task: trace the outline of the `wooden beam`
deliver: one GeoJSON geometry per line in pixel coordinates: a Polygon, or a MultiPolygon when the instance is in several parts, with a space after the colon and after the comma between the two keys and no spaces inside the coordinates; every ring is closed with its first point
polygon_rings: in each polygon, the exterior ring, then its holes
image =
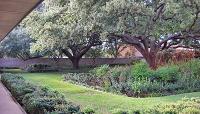
{"type": "Polygon", "coordinates": [[[5,37],[6,37],[8,33],[24,19],[36,6],[40,4],[43,0],[0,0],[0,41],[5,37]]]}

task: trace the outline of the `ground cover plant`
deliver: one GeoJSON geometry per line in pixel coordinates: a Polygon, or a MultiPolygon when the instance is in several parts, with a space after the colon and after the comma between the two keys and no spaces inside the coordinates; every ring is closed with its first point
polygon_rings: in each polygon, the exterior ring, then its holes
{"type": "Polygon", "coordinates": [[[79,106],[77,106],[66,100],[64,96],[56,91],[52,91],[47,88],[37,86],[26,81],[25,80],[22,76],[15,74],[2,74],[1,82],[9,89],[12,94],[16,99],[25,109],[29,114],[47,114],[51,113],[58,114],[77,114],[81,113],[80,110],[79,106]]]}
{"type": "Polygon", "coordinates": [[[135,64],[132,66],[121,66],[109,67],[108,65],[104,65],[96,68],[92,70],[88,73],[68,73],[64,74],[65,80],[80,84],[86,85],[97,89],[104,90],[109,92],[113,92],[121,94],[124,94],[128,96],[141,97],[156,96],[160,96],[176,94],[182,93],[199,91],[200,89],[200,79],[199,81],[200,75],[200,67],[199,69],[200,64],[200,60],[196,59],[184,62],[180,62],[179,64],[170,64],[160,67],[156,70],[151,70],[145,62],[139,62],[135,64]]]}

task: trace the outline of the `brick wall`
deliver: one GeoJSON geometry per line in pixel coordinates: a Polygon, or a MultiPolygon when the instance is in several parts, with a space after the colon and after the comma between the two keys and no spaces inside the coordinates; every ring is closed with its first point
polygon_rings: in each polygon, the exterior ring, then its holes
{"type": "MultiPolygon", "coordinates": [[[[1,58],[0,61],[0,67],[15,68],[24,68],[29,65],[32,64],[46,64],[54,66],[65,67],[71,67],[72,65],[70,60],[66,58],[55,59],[49,58],[43,58],[31,59],[26,61],[20,60],[22,59],[12,58],[1,58]]],[[[94,59],[88,58],[84,58],[80,60],[80,66],[97,66],[105,64],[114,65],[119,64],[117,65],[129,64],[136,60],[140,59],[138,58],[98,58],[94,59]]]]}

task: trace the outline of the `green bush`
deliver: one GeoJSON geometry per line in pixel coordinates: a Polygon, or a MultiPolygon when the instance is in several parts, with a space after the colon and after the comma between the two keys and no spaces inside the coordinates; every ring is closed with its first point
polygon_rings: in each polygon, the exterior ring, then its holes
{"type": "Polygon", "coordinates": [[[194,60],[190,60],[190,61],[179,64],[179,68],[181,72],[181,74],[188,75],[189,76],[193,76],[198,79],[200,79],[200,60],[198,59],[192,59],[194,60]]]}
{"type": "Polygon", "coordinates": [[[105,76],[107,72],[108,72],[110,68],[109,65],[102,65],[102,66],[95,68],[89,72],[98,77],[100,77],[105,76]]]}
{"type": "Polygon", "coordinates": [[[79,106],[76,106],[74,105],[70,102],[66,101],[65,97],[59,93],[55,91],[52,91],[47,88],[34,85],[26,81],[25,80],[22,76],[14,74],[2,74],[2,79],[1,77],[2,82],[10,91],[13,95],[18,101],[25,109],[29,114],[47,114],[51,112],[60,112],[56,114],[58,114],[62,113],[63,114],[73,114],[81,112],[79,106]]]}
{"type": "Polygon", "coordinates": [[[167,66],[161,67],[156,70],[154,75],[158,78],[165,82],[173,82],[177,81],[178,77],[180,73],[179,72],[179,68],[175,65],[171,65],[167,66]]]}
{"type": "Polygon", "coordinates": [[[129,66],[114,66],[116,67],[111,67],[106,76],[111,77],[129,77],[130,76],[130,72],[131,70],[129,66]]]}
{"type": "Polygon", "coordinates": [[[148,65],[144,62],[142,61],[139,62],[133,65],[131,70],[131,74],[134,78],[138,79],[141,78],[139,79],[144,79],[148,77],[151,77],[153,75],[153,71],[149,69],[148,65]]]}
{"type": "Polygon", "coordinates": [[[103,87],[104,84],[103,79],[102,77],[97,77],[93,75],[90,73],[66,73],[68,74],[64,74],[63,76],[65,80],[66,81],[70,81],[74,83],[76,83],[87,86],[94,86],[94,87],[96,86],[103,87]]]}
{"type": "Polygon", "coordinates": [[[30,83],[26,82],[24,78],[20,76],[15,74],[16,75],[12,74],[2,74],[1,80],[4,85],[9,89],[14,97],[15,97],[20,103],[26,94],[34,92],[37,88],[30,83]]]}

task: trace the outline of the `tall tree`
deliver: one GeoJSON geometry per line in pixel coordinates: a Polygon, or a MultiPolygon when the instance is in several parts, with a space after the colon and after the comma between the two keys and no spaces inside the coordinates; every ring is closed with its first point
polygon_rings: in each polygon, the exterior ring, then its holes
{"type": "Polygon", "coordinates": [[[95,17],[95,11],[101,6],[101,2],[94,0],[57,0],[59,1],[52,0],[48,0],[44,2],[44,8],[41,13],[41,11],[34,11],[31,15],[26,18],[22,24],[27,28],[30,34],[36,41],[31,47],[32,52],[43,51],[52,52],[56,51],[60,51],[70,59],[72,63],[74,68],[79,69],[79,61],[83,56],[90,48],[94,46],[101,45],[102,43],[100,39],[100,29],[95,17]]]}
{"type": "Polygon", "coordinates": [[[4,53],[3,54],[2,56],[13,57],[19,58],[25,60],[37,57],[39,57],[39,54],[31,54],[30,51],[30,44],[34,42],[33,41],[23,28],[19,27],[16,27],[0,44],[0,51],[4,53]]]}
{"type": "Polygon", "coordinates": [[[156,69],[157,65],[156,60],[158,52],[172,47],[187,47],[188,42],[193,42],[199,39],[200,35],[200,28],[196,26],[200,24],[198,21],[200,16],[200,0],[109,0],[99,13],[101,16],[100,23],[102,23],[105,33],[108,33],[109,38],[120,39],[124,42],[133,45],[143,56],[146,60],[149,65],[152,69],[156,69]],[[193,41],[190,39],[194,39],[193,41]]]}

